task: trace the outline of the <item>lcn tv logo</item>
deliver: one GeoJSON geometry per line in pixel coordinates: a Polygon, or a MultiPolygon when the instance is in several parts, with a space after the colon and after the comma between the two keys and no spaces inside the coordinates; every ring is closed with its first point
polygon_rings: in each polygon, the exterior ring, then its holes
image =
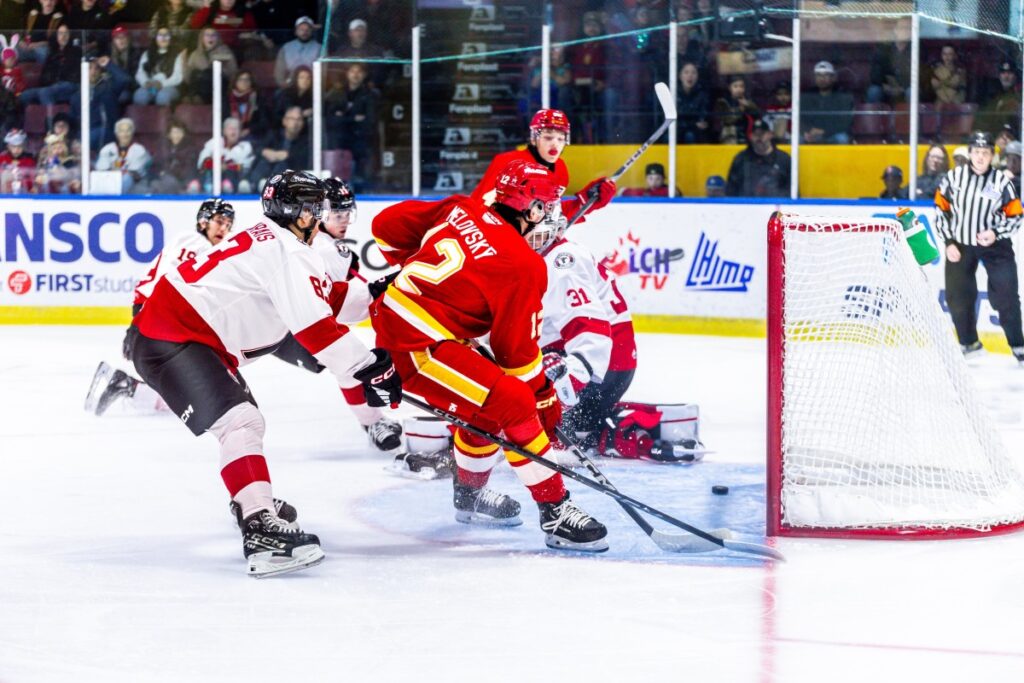
{"type": "Polygon", "coordinates": [[[746,292],[754,272],[754,266],[728,260],[718,254],[718,241],[710,241],[702,231],[685,283],[685,289],[704,291],[737,292],[746,292]]]}

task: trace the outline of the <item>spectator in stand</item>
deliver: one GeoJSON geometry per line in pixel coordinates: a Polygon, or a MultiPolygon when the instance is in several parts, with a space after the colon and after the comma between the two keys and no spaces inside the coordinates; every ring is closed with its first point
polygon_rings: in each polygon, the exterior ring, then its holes
{"type": "Polygon", "coordinates": [[[186,82],[190,93],[189,102],[211,105],[213,97],[213,61],[221,61],[222,77],[226,85],[233,79],[238,70],[238,66],[234,53],[221,39],[219,32],[212,28],[206,28],[201,31],[198,46],[188,55],[185,66],[186,82]]]}
{"type": "Polygon", "coordinates": [[[25,146],[27,137],[24,131],[20,129],[11,129],[4,137],[6,149],[0,156],[0,193],[9,194],[24,194],[32,191],[34,178],[35,160],[31,155],[26,153],[25,146]]]}
{"type": "Polygon", "coordinates": [[[154,40],[141,57],[134,77],[139,85],[133,96],[134,103],[138,105],[156,104],[162,106],[173,106],[181,97],[181,87],[184,79],[185,63],[185,52],[174,44],[170,28],[161,28],[157,32],[154,40]]]}
{"type": "Polygon", "coordinates": [[[26,20],[25,38],[19,47],[21,59],[44,63],[50,51],[55,33],[65,18],[63,3],[58,5],[57,0],[39,0],[38,4],[27,12],[26,20]]]}
{"type": "Polygon", "coordinates": [[[25,83],[23,73],[21,68],[18,64],[18,58],[16,49],[11,47],[5,47],[0,54],[0,63],[2,63],[2,69],[0,69],[0,81],[4,89],[16,96],[20,95],[25,89],[25,83]]]}
{"type": "MultiPolygon", "coordinates": [[[[118,25],[111,31],[111,40],[110,59],[127,74],[137,74],[139,62],[141,58],[141,50],[132,43],[129,33],[123,25],[118,25]]],[[[130,86],[125,89],[120,98],[120,104],[126,104],[131,101],[135,88],[130,86]]]]}
{"type": "Polygon", "coordinates": [[[678,64],[692,63],[696,66],[701,77],[706,80],[708,76],[707,69],[708,64],[707,49],[707,43],[704,36],[697,26],[685,24],[693,19],[692,12],[688,7],[678,7],[676,13],[678,23],[677,28],[678,64]]]}
{"type": "MultiPolygon", "coordinates": [[[[551,107],[561,109],[571,121],[574,116],[573,111],[572,74],[571,69],[565,60],[565,51],[562,46],[552,45],[550,61],[550,97],[551,107]]],[[[528,69],[528,99],[519,98],[519,113],[526,118],[533,112],[541,108],[542,96],[541,88],[542,84],[542,56],[534,55],[529,58],[528,69]]]]}
{"type": "Polygon", "coordinates": [[[152,158],[149,152],[139,143],[134,140],[135,124],[131,119],[123,118],[116,122],[114,128],[115,140],[100,149],[95,165],[96,171],[120,171],[122,175],[122,194],[144,194],[147,188],[147,178],[152,158]]]}
{"type": "Polygon", "coordinates": [[[71,116],[65,112],[58,112],[48,119],[48,126],[47,135],[56,135],[64,137],[66,141],[73,137],[74,127],[71,116]]]}
{"type": "Polygon", "coordinates": [[[253,16],[259,30],[269,41],[268,47],[276,53],[279,48],[291,40],[294,34],[292,30],[299,18],[305,16],[310,17],[317,16],[319,3],[314,0],[289,0],[285,2],[278,0],[248,0],[247,8],[253,16]]]}
{"type": "Polygon", "coordinates": [[[918,178],[916,192],[917,199],[926,200],[932,200],[942,179],[950,168],[950,160],[945,147],[939,144],[933,144],[929,148],[924,158],[922,172],[918,178]]]}
{"type": "Polygon", "coordinates": [[[231,84],[228,95],[228,101],[225,111],[232,117],[240,121],[242,139],[249,139],[255,134],[259,134],[266,129],[267,122],[271,117],[267,108],[255,88],[251,72],[243,69],[237,72],[231,84]]]}
{"type": "MultiPolygon", "coordinates": [[[[411,30],[414,16],[414,3],[410,3],[405,0],[365,0],[361,2],[343,2],[339,0],[330,0],[320,3],[320,22],[328,36],[328,53],[335,54],[349,42],[348,29],[352,20],[359,18],[366,22],[369,34],[373,36],[379,36],[386,40],[389,51],[397,51],[404,55],[408,55],[411,30]],[[328,11],[330,15],[330,22],[328,26],[328,11]]],[[[316,16],[311,12],[303,12],[310,16],[316,16]]]]}
{"type": "Polygon", "coordinates": [[[834,66],[829,61],[821,61],[814,66],[814,75],[817,92],[804,93],[801,105],[801,131],[803,142],[813,144],[849,144],[853,117],[854,99],[849,93],[840,92],[835,89],[836,77],[834,66]]]}
{"type": "Polygon", "coordinates": [[[705,185],[705,193],[707,198],[722,198],[726,197],[726,181],[722,176],[716,175],[712,175],[707,178],[705,185]]]}
{"type": "Polygon", "coordinates": [[[715,113],[720,128],[719,141],[724,144],[746,144],[755,122],[760,120],[760,113],[758,107],[747,95],[747,88],[745,79],[739,75],[732,75],[728,83],[728,94],[716,102],[715,113]]]}
{"type": "Polygon", "coordinates": [[[999,84],[999,90],[982,105],[977,116],[977,126],[984,130],[997,130],[1008,123],[1015,129],[1020,129],[1021,96],[1016,67],[1011,62],[1004,62],[1000,65],[998,74],[999,84]]]}
{"type": "Polygon", "coordinates": [[[789,83],[781,82],[775,88],[772,102],[766,106],[764,118],[771,128],[775,139],[782,142],[791,142],[792,110],[792,101],[789,83]]]}
{"type": "Polygon", "coordinates": [[[374,170],[372,153],[375,141],[374,136],[377,120],[377,105],[378,93],[367,83],[367,68],[361,63],[349,64],[346,74],[346,86],[344,90],[333,91],[325,103],[325,117],[329,139],[334,140],[339,148],[349,150],[353,156],[354,170],[351,182],[356,192],[365,191],[374,170]]]}
{"type": "Polygon", "coordinates": [[[995,140],[995,152],[993,157],[992,166],[1000,170],[1004,170],[1006,161],[1004,151],[1007,145],[1016,139],[1016,135],[1010,124],[1004,124],[997,132],[995,140]]]}
{"type": "MultiPolygon", "coordinates": [[[[119,97],[130,83],[130,77],[106,56],[90,59],[89,73],[90,85],[89,93],[90,97],[90,144],[93,149],[98,149],[113,139],[113,125],[120,115],[119,97]]],[[[71,102],[72,114],[75,120],[81,120],[81,97],[74,97],[71,102]]]]}
{"type": "Polygon", "coordinates": [[[699,71],[697,65],[692,62],[686,62],[682,66],[679,73],[679,88],[677,93],[678,135],[678,140],[680,144],[704,143],[708,141],[710,130],[709,116],[710,104],[710,97],[699,80],[699,71]]]}
{"type": "Polygon", "coordinates": [[[896,42],[877,46],[872,58],[870,74],[870,83],[866,95],[866,103],[885,103],[894,104],[909,101],[910,73],[910,43],[901,35],[896,42]]]}
{"type": "Polygon", "coordinates": [[[748,146],[734,157],[729,171],[726,194],[731,197],[788,197],[790,193],[790,156],[775,147],[771,128],[763,120],[757,119],[753,125],[748,146]]]}
{"type": "Polygon", "coordinates": [[[111,12],[113,5],[106,7],[102,6],[97,0],[75,0],[71,5],[66,22],[73,32],[77,41],[84,51],[98,50],[102,52],[109,52],[109,33],[113,25],[113,18],[111,12]]]}
{"type": "Polygon", "coordinates": [[[1021,189],[1022,144],[1018,141],[1011,141],[1005,148],[1006,165],[1005,172],[1011,176],[1013,185],[1019,198],[1021,189]]]}
{"type": "Polygon", "coordinates": [[[10,130],[16,128],[21,128],[23,124],[23,113],[20,101],[16,95],[11,91],[4,88],[0,88],[0,135],[4,135],[10,130]]]}
{"type": "Polygon", "coordinates": [[[903,171],[897,166],[891,165],[886,167],[883,173],[882,179],[884,183],[884,189],[879,195],[880,199],[903,200],[908,199],[908,188],[903,186],[903,171]]]}
{"type": "Polygon", "coordinates": [[[275,80],[279,88],[283,88],[292,83],[292,77],[295,70],[301,66],[311,68],[314,61],[319,57],[320,49],[319,43],[314,40],[314,22],[309,16],[303,16],[296,20],[294,32],[295,38],[281,46],[276,58],[274,72],[275,80]]]}
{"type": "MultiPolygon", "coordinates": [[[[241,139],[241,128],[238,119],[228,117],[222,124],[223,139],[222,146],[222,183],[221,192],[232,195],[236,190],[240,193],[246,194],[253,191],[247,177],[254,161],[254,155],[251,143],[241,139]]],[[[210,139],[200,153],[197,164],[204,194],[215,194],[213,187],[213,168],[214,140],[210,139]]]]}
{"type": "Polygon", "coordinates": [[[292,84],[283,89],[279,90],[275,99],[274,116],[278,118],[282,117],[285,110],[296,106],[301,109],[307,127],[311,126],[313,109],[313,93],[312,89],[313,79],[310,67],[300,65],[293,74],[292,84]]]}
{"type": "Polygon", "coordinates": [[[932,67],[931,84],[937,104],[960,104],[964,102],[966,97],[967,77],[965,68],[960,65],[956,49],[952,44],[945,44],[941,49],[941,57],[939,62],[932,67]]]}
{"type": "Polygon", "coordinates": [[[166,194],[173,195],[185,192],[189,194],[199,194],[200,185],[196,168],[196,150],[184,123],[176,119],[171,119],[168,124],[166,133],[162,143],[160,158],[161,162],[150,185],[151,191],[155,194],[166,194]]]}
{"type": "Polygon", "coordinates": [[[21,98],[23,104],[39,103],[45,105],[51,105],[69,102],[73,99],[77,99],[80,76],[81,49],[70,42],[71,32],[66,24],[61,24],[52,36],[49,49],[40,77],[40,86],[36,88],[29,88],[23,91],[21,98]]]}
{"type": "Polygon", "coordinates": [[[205,27],[211,27],[219,33],[222,41],[229,47],[233,49],[241,47],[242,41],[253,40],[260,40],[255,32],[257,28],[253,15],[242,7],[237,7],[237,0],[213,0],[213,3],[196,11],[192,17],[190,23],[192,29],[201,29],[205,27]]]}
{"type": "Polygon", "coordinates": [[[63,136],[50,133],[45,137],[45,144],[38,156],[35,179],[35,192],[42,194],[77,194],[81,192],[80,171],[80,159],[70,151],[67,139],[63,136]]]}
{"type": "MultiPolygon", "coordinates": [[[[645,171],[645,188],[624,188],[620,192],[620,196],[627,197],[669,197],[668,188],[665,182],[665,169],[663,165],[659,163],[651,163],[646,166],[645,171]]],[[[683,195],[677,187],[675,196],[680,197],[683,195]]]]}
{"type": "Polygon", "coordinates": [[[965,146],[957,146],[953,152],[953,157],[954,167],[959,167],[968,164],[970,160],[968,148],[965,146]]]}
{"type": "Polygon", "coordinates": [[[164,0],[150,19],[149,28],[149,34],[152,39],[160,28],[166,28],[170,30],[174,41],[180,45],[186,45],[190,37],[193,8],[188,6],[184,0],[164,0]]]}
{"type": "Polygon", "coordinates": [[[251,187],[263,187],[267,178],[288,169],[309,169],[311,154],[309,136],[305,128],[304,118],[300,107],[293,107],[286,111],[281,121],[281,127],[269,133],[264,139],[255,164],[249,178],[251,187]]]}
{"type": "MultiPolygon", "coordinates": [[[[599,39],[569,46],[568,59],[572,71],[577,115],[578,116],[581,142],[588,143],[598,142],[601,135],[597,132],[598,123],[603,117],[603,102],[606,79],[607,58],[605,42],[599,39]]],[[[604,30],[599,13],[591,11],[583,13],[582,24],[582,38],[595,39],[602,35],[604,30]]]]}
{"type": "MultiPolygon", "coordinates": [[[[377,59],[389,56],[382,48],[369,40],[368,26],[365,20],[358,18],[353,20],[349,23],[348,34],[348,44],[338,51],[337,55],[342,58],[363,60],[370,59],[377,59]]],[[[374,85],[381,83],[385,80],[386,72],[382,65],[376,64],[371,67],[367,67],[369,81],[374,85]]]]}

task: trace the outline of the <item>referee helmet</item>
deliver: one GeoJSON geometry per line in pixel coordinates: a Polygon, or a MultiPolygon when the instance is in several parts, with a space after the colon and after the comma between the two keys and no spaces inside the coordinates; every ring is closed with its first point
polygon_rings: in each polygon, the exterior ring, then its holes
{"type": "Polygon", "coordinates": [[[971,136],[969,144],[969,148],[983,148],[994,149],[994,143],[990,134],[983,131],[975,131],[971,136]]]}

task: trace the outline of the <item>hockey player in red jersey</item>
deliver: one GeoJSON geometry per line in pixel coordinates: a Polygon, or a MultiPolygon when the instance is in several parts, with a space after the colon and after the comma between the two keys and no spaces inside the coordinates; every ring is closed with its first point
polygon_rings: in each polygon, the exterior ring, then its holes
{"type": "MultiPolygon", "coordinates": [[[[547,280],[543,262],[521,236],[556,209],[562,188],[542,166],[516,159],[498,176],[495,202],[491,208],[464,195],[434,203],[434,223],[420,227],[427,236],[421,248],[407,260],[399,275],[370,309],[378,344],[390,351],[407,391],[492,433],[504,433],[505,438],[544,458],[552,458],[550,438],[562,415],[558,399],[543,372],[541,355],[537,344],[541,323],[541,301],[547,280]],[[472,341],[489,333],[494,362],[474,350],[472,341]]],[[[509,452],[505,456],[540,508],[541,525],[549,547],[597,552],[607,549],[605,527],[574,505],[559,474],[509,452]]],[[[518,501],[484,487],[501,454],[497,445],[459,429],[454,438],[455,475],[453,500],[458,522],[504,525],[520,524],[518,501]]],[[[409,206],[411,216],[432,216],[420,203],[398,203],[396,216],[409,206]]]]}
{"type": "MultiPolygon", "coordinates": [[[[554,182],[564,188],[568,186],[569,176],[566,164],[560,157],[570,138],[570,124],[564,113],[554,109],[542,109],[535,114],[530,124],[530,141],[525,150],[514,150],[497,155],[492,161],[483,178],[471,195],[475,199],[489,205],[494,201],[495,187],[499,173],[515,160],[538,164],[553,174],[554,182]]],[[[372,222],[372,234],[386,261],[391,265],[401,265],[420,249],[424,239],[424,230],[437,225],[447,216],[457,198],[451,197],[441,202],[410,201],[384,209],[372,222]]],[[[605,177],[593,181],[575,196],[561,201],[561,212],[571,218],[592,192],[597,192],[599,197],[588,213],[603,207],[614,197],[616,190],[615,182],[605,177]]]]}
{"type": "Polygon", "coordinates": [[[331,303],[332,281],[321,258],[310,246],[320,224],[326,194],[324,184],[310,173],[289,171],[272,177],[262,190],[263,213],[270,220],[237,233],[212,250],[187,261],[160,279],[130,328],[129,344],[135,367],[145,382],[155,389],[195,436],[209,431],[220,441],[221,475],[233,501],[238,504],[244,551],[251,576],[264,576],[303,569],[323,560],[318,538],[297,528],[294,508],[274,500],[263,445],[264,421],[238,367],[274,349],[288,332],[342,382],[354,377],[364,386],[369,404],[380,406],[399,402],[402,384],[386,350],[369,350],[336,319],[331,303]]]}
{"type": "MultiPolygon", "coordinates": [[[[166,246],[152,263],[147,275],[137,284],[131,315],[136,315],[152,291],[156,281],[173,268],[220,243],[230,232],[233,226],[235,215],[234,207],[220,198],[209,198],[202,202],[197,212],[195,232],[189,231],[183,234],[170,245],[166,246]]],[[[146,411],[166,409],[165,405],[153,391],[137,379],[101,360],[93,377],[85,403],[85,410],[101,416],[119,399],[127,399],[135,410],[146,411]]]]}

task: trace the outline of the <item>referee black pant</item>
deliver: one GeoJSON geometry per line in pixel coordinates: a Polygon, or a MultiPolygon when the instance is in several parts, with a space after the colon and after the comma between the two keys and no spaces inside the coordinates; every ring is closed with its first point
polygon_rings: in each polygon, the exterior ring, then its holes
{"type": "Polygon", "coordinates": [[[978,341],[977,324],[977,301],[978,293],[976,275],[979,263],[985,267],[987,273],[989,301],[998,314],[1000,324],[1011,347],[1024,346],[1020,300],[1018,290],[1018,277],[1014,251],[1010,239],[1000,239],[988,247],[973,246],[957,244],[961,254],[961,260],[955,263],[946,260],[945,268],[946,298],[960,344],[968,345],[978,341]]]}

